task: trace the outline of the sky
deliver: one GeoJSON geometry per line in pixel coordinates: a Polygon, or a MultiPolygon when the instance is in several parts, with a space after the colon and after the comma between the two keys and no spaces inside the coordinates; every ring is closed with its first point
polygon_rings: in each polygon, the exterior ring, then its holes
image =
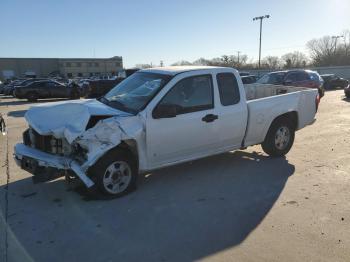
{"type": "Polygon", "coordinates": [[[231,0],[127,0],[30,0],[0,0],[0,57],[80,57],[84,58],[122,56],[125,68],[132,67],[136,64],[148,64],[159,65],[161,59],[168,65],[180,60],[193,61],[201,57],[209,58],[235,54],[239,51],[254,60],[258,58],[259,36],[259,22],[251,20],[254,17],[268,14],[272,17],[263,21],[262,57],[269,55],[281,55],[296,50],[307,52],[305,45],[307,41],[327,35],[340,35],[344,29],[350,29],[350,0],[266,0],[262,1],[254,0],[237,1],[231,0]]]}

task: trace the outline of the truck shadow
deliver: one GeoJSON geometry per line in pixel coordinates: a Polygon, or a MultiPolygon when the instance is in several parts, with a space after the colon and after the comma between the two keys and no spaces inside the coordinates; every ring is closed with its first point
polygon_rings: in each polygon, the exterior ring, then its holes
{"type": "Polygon", "coordinates": [[[238,245],[244,241],[264,219],[278,199],[289,177],[294,174],[295,168],[284,158],[270,158],[256,152],[235,151],[237,152],[223,154],[160,170],[141,177],[138,190],[124,197],[110,201],[81,201],[81,196],[64,190],[62,179],[43,184],[33,185],[29,177],[9,184],[9,214],[15,214],[9,218],[9,228],[12,238],[12,250],[17,250],[10,255],[14,258],[23,258],[29,256],[34,260],[43,260],[57,261],[68,260],[73,257],[78,257],[85,261],[113,261],[117,257],[122,257],[124,261],[138,261],[142,260],[153,261],[193,261],[238,245]],[[79,245],[79,248],[71,248],[73,242],[79,245]]]}
{"type": "Polygon", "coordinates": [[[18,110],[16,111],[11,111],[6,114],[10,117],[24,117],[24,116],[27,111],[28,110],[18,110]]]}

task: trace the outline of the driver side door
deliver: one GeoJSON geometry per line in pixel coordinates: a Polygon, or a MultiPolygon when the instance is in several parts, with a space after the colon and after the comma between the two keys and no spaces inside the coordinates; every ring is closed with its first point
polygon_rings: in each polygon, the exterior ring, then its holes
{"type": "Polygon", "coordinates": [[[148,117],[146,126],[147,156],[152,168],[154,168],[181,161],[206,155],[215,147],[217,127],[217,116],[215,113],[214,103],[213,80],[212,75],[208,74],[206,75],[199,75],[187,77],[180,80],[168,91],[155,108],[152,115],[148,117]],[[176,106],[176,116],[172,116],[161,118],[155,117],[154,113],[158,105],[170,105],[176,106]]]}

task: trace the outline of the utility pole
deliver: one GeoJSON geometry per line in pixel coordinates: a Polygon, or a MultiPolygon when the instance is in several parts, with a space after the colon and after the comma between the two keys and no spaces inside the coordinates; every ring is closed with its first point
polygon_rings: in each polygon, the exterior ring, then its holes
{"type": "Polygon", "coordinates": [[[240,62],[239,58],[240,60],[240,55],[241,51],[237,51],[238,62],[238,66],[240,62]]]}
{"type": "Polygon", "coordinates": [[[262,32],[262,23],[263,19],[268,18],[270,18],[270,15],[266,15],[264,16],[255,17],[254,16],[253,21],[260,20],[260,31],[259,46],[259,70],[261,66],[261,48],[262,32]]]}
{"type": "Polygon", "coordinates": [[[333,38],[335,40],[334,47],[334,54],[336,54],[337,40],[339,38],[345,37],[342,35],[338,35],[336,36],[332,36],[332,40],[333,38]]]}
{"type": "Polygon", "coordinates": [[[163,67],[164,65],[163,60],[161,60],[160,63],[160,67],[163,67]]]}

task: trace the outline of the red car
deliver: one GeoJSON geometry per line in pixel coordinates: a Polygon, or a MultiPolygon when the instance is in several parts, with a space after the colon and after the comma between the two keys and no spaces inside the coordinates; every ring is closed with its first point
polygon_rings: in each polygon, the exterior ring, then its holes
{"type": "Polygon", "coordinates": [[[286,71],[281,71],[269,73],[260,78],[256,83],[265,84],[283,85],[292,86],[306,87],[313,88],[317,88],[319,92],[320,97],[324,97],[324,89],[323,84],[324,82],[320,75],[317,72],[309,70],[290,70],[286,71]]]}

